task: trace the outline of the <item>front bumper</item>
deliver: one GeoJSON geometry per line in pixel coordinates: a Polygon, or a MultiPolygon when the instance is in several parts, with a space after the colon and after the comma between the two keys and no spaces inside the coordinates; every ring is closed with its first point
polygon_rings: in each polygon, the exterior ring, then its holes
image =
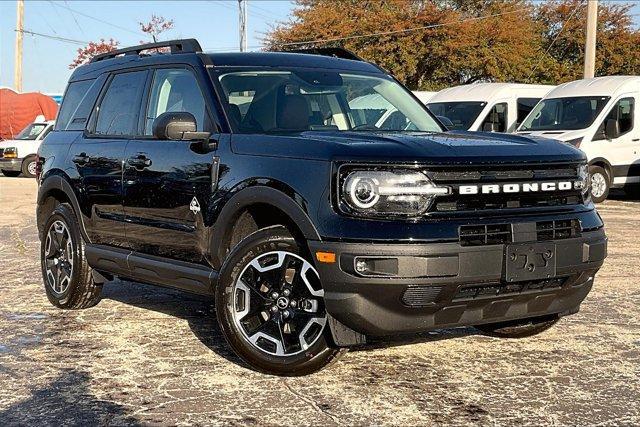
{"type": "Polygon", "coordinates": [[[24,159],[12,158],[8,159],[2,158],[0,158],[0,170],[13,171],[21,171],[22,165],[22,160],[24,159]]]}
{"type": "Polygon", "coordinates": [[[584,233],[579,237],[537,243],[533,242],[477,246],[463,246],[458,243],[404,244],[384,244],[325,242],[308,242],[312,253],[319,251],[336,253],[336,263],[316,263],[324,289],[327,313],[351,330],[367,336],[377,337],[424,331],[440,328],[491,323],[556,314],[561,315],[576,312],[592,286],[594,276],[606,257],[607,237],[602,229],[584,233]],[[516,249],[520,250],[543,251],[551,247],[555,261],[545,277],[532,279],[525,272],[519,273],[507,272],[513,269],[506,256],[516,249]],[[392,265],[395,275],[366,277],[356,272],[355,263],[360,256],[383,260],[382,267],[392,265]]]}

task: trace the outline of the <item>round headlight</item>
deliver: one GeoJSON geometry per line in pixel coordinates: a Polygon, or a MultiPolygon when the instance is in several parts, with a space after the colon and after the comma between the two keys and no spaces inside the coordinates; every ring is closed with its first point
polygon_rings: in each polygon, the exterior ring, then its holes
{"type": "Polygon", "coordinates": [[[363,209],[369,208],[375,205],[379,200],[378,185],[377,180],[370,178],[356,178],[347,184],[351,202],[357,207],[363,209]]]}

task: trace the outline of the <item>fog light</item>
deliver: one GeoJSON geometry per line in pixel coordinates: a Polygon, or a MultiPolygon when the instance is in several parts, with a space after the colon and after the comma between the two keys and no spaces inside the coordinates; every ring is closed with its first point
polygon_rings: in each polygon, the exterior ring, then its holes
{"type": "Polygon", "coordinates": [[[358,260],[356,263],[356,264],[355,268],[357,272],[362,273],[366,272],[368,269],[367,262],[363,260],[358,260]]]}
{"type": "Polygon", "coordinates": [[[355,257],[353,267],[356,272],[364,276],[398,276],[398,258],[374,257],[355,257]]]}

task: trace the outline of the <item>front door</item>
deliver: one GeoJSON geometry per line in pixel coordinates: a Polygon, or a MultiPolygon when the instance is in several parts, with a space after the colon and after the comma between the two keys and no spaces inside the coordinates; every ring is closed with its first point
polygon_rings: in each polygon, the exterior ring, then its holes
{"type": "Polygon", "coordinates": [[[147,74],[146,70],[115,74],[109,78],[89,121],[87,129],[70,147],[70,156],[79,178],[81,205],[87,207],[89,219],[85,223],[85,228],[92,244],[121,246],[126,242],[125,233],[122,188],[122,163],[128,139],[134,134],[137,127],[139,112],[147,74]]]}
{"type": "Polygon", "coordinates": [[[130,140],[126,148],[123,179],[124,209],[126,224],[127,245],[132,250],[140,253],[194,262],[204,262],[204,254],[207,249],[207,238],[202,215],[208,207],[212,192],[212,168],[215,152],[199,142],[158,140],[153,138],[152,127],[154,119],[164,112],[188,111],[196,118],[198,131],[211,131],[211,119],[198,81],[191,68],[160,68],[154,69],[144,116],[140,123],[142,136],[130,140]]]}
{"type": "Polygon", "coordinates": [[[590,153],[590,157],[602,157],[607,159],[612,167],[612,184],[619,185],[640,183],[640,112],[637,107],[637,97],[632,94],[623,96],[615,102],[596,132],[594,136],[592,146],[597,149],[590,153]],[[607,120],[614,120],[618,122],[619,134],[616,138],[608,139],[605,133],[607,120]]]}

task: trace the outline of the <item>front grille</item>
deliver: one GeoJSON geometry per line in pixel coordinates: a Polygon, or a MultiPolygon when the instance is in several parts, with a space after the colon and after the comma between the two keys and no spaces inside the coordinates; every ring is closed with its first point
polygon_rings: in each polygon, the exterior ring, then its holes
{"type": "Polygon", "coordinates": [[[479,186],[495,184],[497,185],[553,182],[560,181],[568,181],[573,182],[578,180],[578,164],[556,164],[519,167],[511,166],[464,167],[440,169],[431,169],[427,174],[437,184],[452,187],[453,194],[442,196],[438,196],[430,207],[429,212],[433,214],[474,213],[479,211],[560,207],[564,207],[583,203],[582,193],[580,189],[558,190],[550,191],[506,192],[482,194],[459,194],[459,187],[463,185],[479,186]]]}
{"type": "Polygon", "coordinates": [[[475,246],[512,243],[512,233],[510,224],[495,224],[493,225],[471,225],[461,226],[459,230],[459,241],[462,246],[475,246]]]}
{"type": "Polygon", "coordinates": [[[402,301],[406,306],[419,307],[428,305],[434,302],[437,298],[442,290],[442,286],[413,286],[408,288],[403,292],[402,301]]]}
{"type": "Polygon", "coordinates": [[[562,239],[577,237],[581,236],[581,227],[579,221],[575,219],[570,219],[566,220],[557,220],[537,222],[536,225],[537,240],[542,241],[562,239]]]}
{"type": "Polygon", "coordinates": [[[481,297],[492,296],[497,296],[518,294],[529,291],[537,291],[554,289],[558,289],[563,286],[567,279],[565,276],[564,278],[555,278],[504,284],[500,283],[492,283],[477,285],[466,285],[458,289],[453,299],[458,300],[476,299],[481,297]]]}

